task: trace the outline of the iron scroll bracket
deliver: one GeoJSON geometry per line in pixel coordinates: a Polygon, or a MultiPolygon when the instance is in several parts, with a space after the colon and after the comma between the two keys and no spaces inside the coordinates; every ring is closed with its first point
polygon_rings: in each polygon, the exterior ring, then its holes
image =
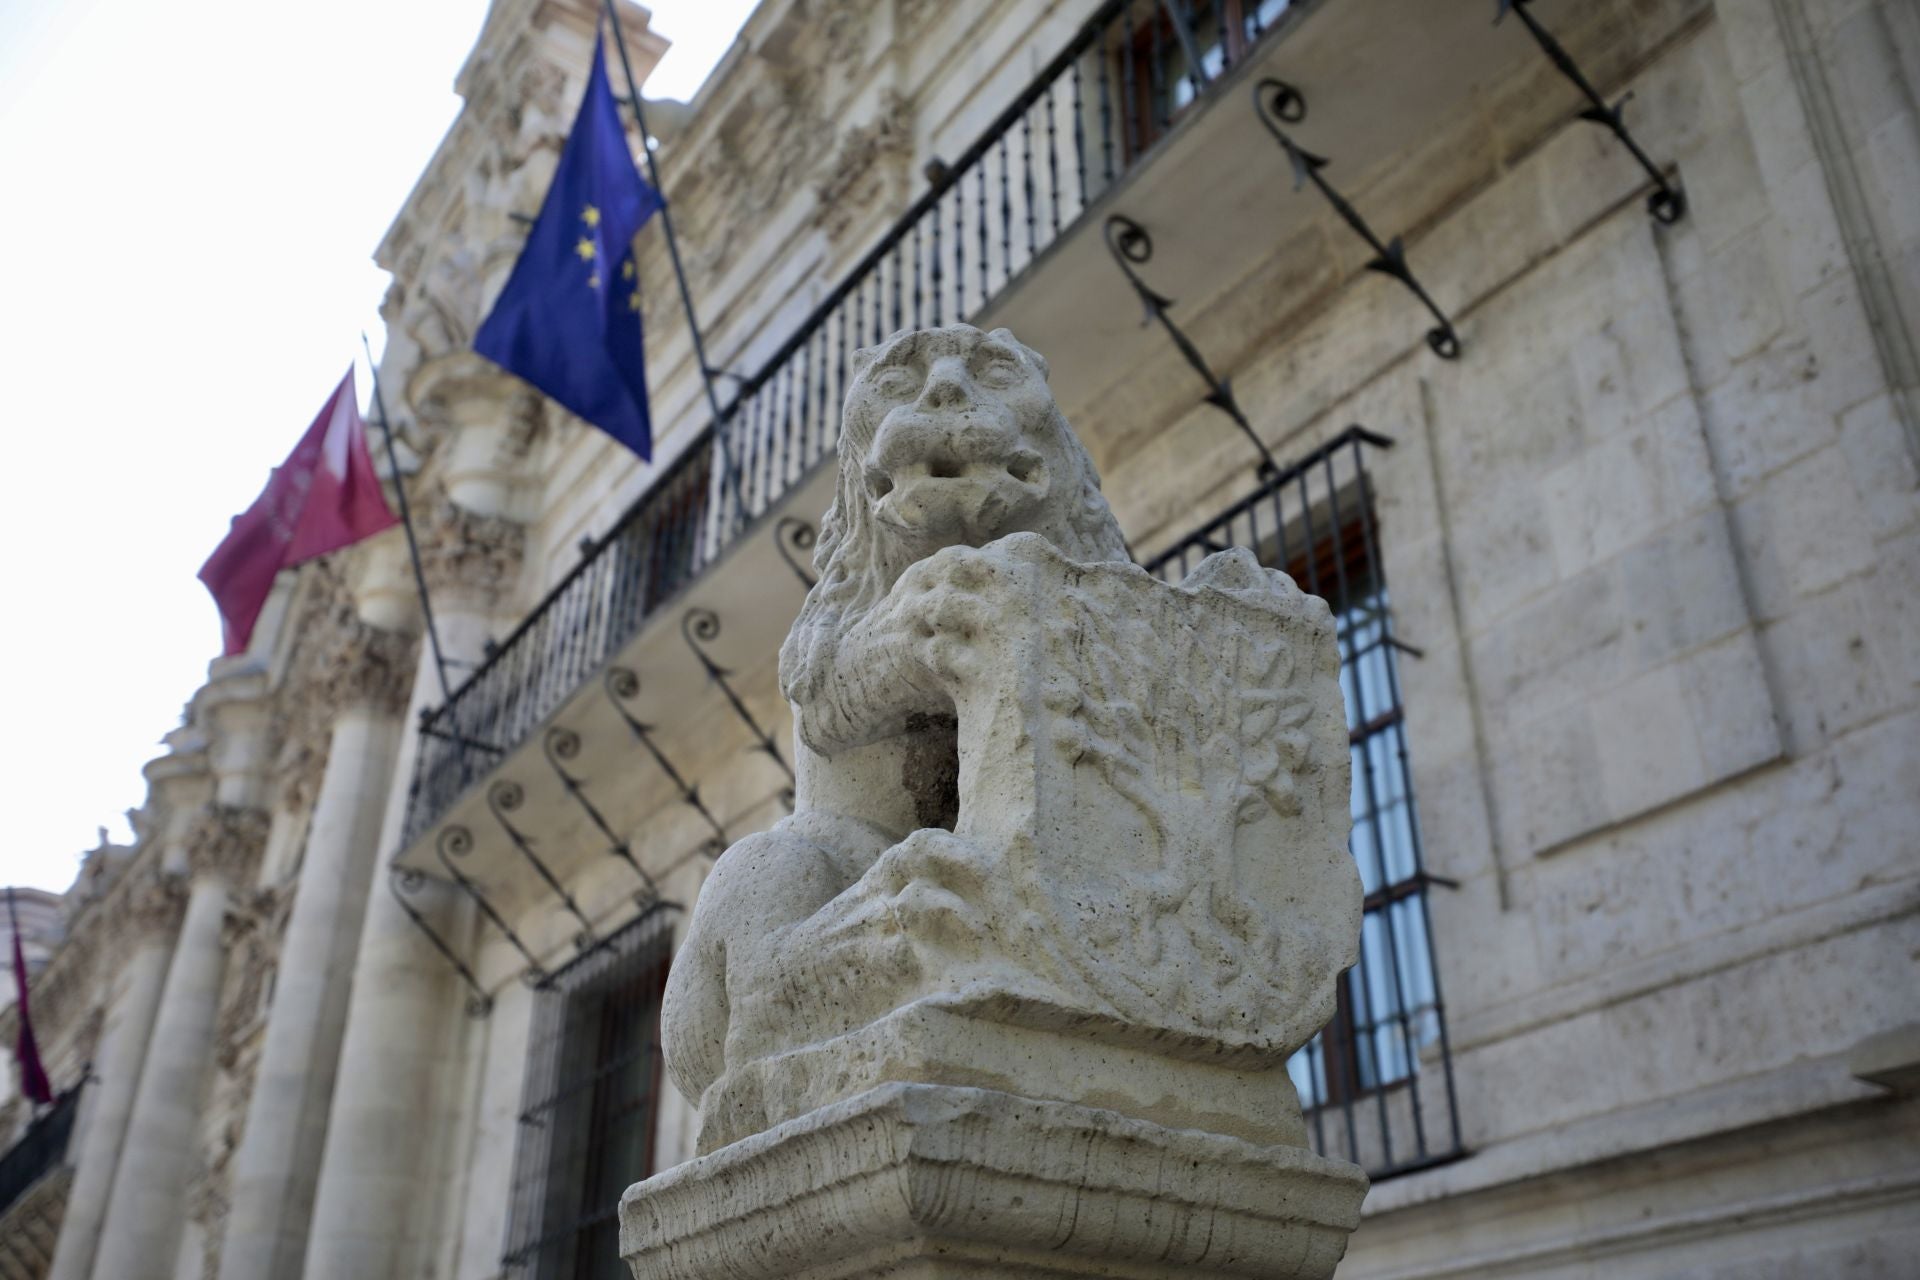
{"type": "Polygon", "coordinates": [[[1545,55],[1564,76],[1579,89],[1590,105],[1580,113],[1580,118],[1608,129],[1626,149],[1655,185],[1646,206],[1653,219],[1663,225],[1674,225],[1684,216],[1687,206],[1685,194],[1651,158],[1639,144],[1625,124],[1622,110],[1633,95],[1629,93],[1610,105],[1587,77],[1572,56],[1529,10],[1530,0],[1498,0],[1494,24],[1498,25],[1511,13],[1516,14],[1545,55]]]}
{"type": "Polygon", "coordinates": [[[805,566],[817,542],[817,531],[813,525],[796,516],[788,515],[777,521],[774,530],[774,538],[777,550],[788,567],[810,592],[816,584],[816,580],[805,566]]]}
{"type": "Polygon", "coordinates": [[[709,608],[695,607],[682,617],[681,628],[683,638],[697,658],[711,681],[719,686],[732,709],[756,740],[753,749],[762,752],[772,759],[788,778],[787,805],[791,810],[794,800],[795,774],[775,741],[748,709],[729,679],[733,673],[716,663],[703,645],[718,638],[721,627],[719,616],[709,608]]]}
{"type": "Polygon", "coordinates": [[[485,917],[495,926],[526,962],[522,977],[531,987],[546,981],[548,974],[524,943],[471,879],[464,875],[454,863],[454,859],[466,856],[473,848],[472,832],[464,826],[456,824],[444,827],[435,841],[436,856],[458,888],[475,903],[485,917]]]}
{"type": "Polygon", "coordinates": [[[552,871],[532,848],[532,841],[507,817],[525,803],[525,789],[512,779],[499,779],[489,786],[486,795],[486,804],[504,834],[578,923],[580,927],[574,938],[576,947],[582,951],[591,949],[596,943],[596,934],[591,921],[552,871]]]}
{"type": "Polygon", "coordinates": [[[629,842],[617,834],[587,795],[584,782],[569,772],[563,762],[577,759],[583,750],[580,734],[564,726],[553,726],[543,738],[542,749],[551,768],[567,792],[609,843],[609,853],[626,864],[643,884],[633,897],[636,904],[644,913],[661,900],[659,888],[652,876],[640,865],[629,842]]]}
{"type": "Polygon", "coordinates": [[[493,999],[483,988],[470,968],[425,918],[407,899],[406,895],[418,890],[427,879],[423,874],[410,868],[390,867],[388,881],[390,892],[405,915],[461,978],[469,993],[465,1007],[468,1017],[484,1018],[492,1011],[493,999]]]}
{"type": "Polygon", "coordinates": [[[641,692],[641,682],[636,672],[624,667],[615,666],[608,669],[603,680],[603,688],[610,703],[634,737],[648,753],[677,790],[683,802],[696,811],[713,833],[703,848],[709,858],[717,858],[727,845],[725,828],[706,805],[696,784],[691,784],[654,740],[652,726],[642,721],[629,709],[629,705],[641,692]]]}
{"type": "Polygon", "coordinates": [[[1400,236],[1384,242],[1350,202],[1321,174],[1331,161],[1301,148],[1280,125],[1305,119],[1305,99],[1296,88],[1276,79],[1262,79],[1254,88],[1255,112],[1288,156],[1292,168],[1296,193],[1311,182],[1346,224],[1369,245],[1375,256],[1366,264],[1368,269],[1395,279],[1412,292],[1438,323],[1425,337],[1430,348],[1443,359],[1458,359],[1462,343],[1450,318],[1433,299],[1410,268],[1400,236]]]}
{"type": "Polygon", "coordinates": [[[1103,232],[1108,251],[1146,309],[1143,324],[1160,323],[1182,356],[1210,388],[1204,400],[1233,420],[1260,457],[1258,471],[1264,478],[1279,474],[1279,466],[1237,402],[1229,379],[1216,373],[1186,333],[1176,323],[1169,313],[1174,302],[1145,284],[1134,268],[1152,260],[1153,242],[1145,228],[1125,215],[1113,214],[1107,219],[1103,232]]]}

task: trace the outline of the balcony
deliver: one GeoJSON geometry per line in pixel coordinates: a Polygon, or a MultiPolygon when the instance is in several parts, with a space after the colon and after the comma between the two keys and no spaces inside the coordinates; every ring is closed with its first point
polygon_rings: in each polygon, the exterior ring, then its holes
{"type": "MultiPolygon", "coordinates": [[[[1286,162],[1250,109],[1251,85],[1270,75],[1303,87],[1313,114],[1302,138],[1354,176],[1375,172],[1430,123],[1538,54],[1523,40],[1492,39],[1485,5],[1434,6],[1422,0],[1225,0],[1178,5],[1193,18],[1185,39],[1151,0],[1109,0],[753,374],[722,413],[443,705],[426,713],[400,864],[443,879],[449,870],[426,846],[436,827],[489,828],[481,784],[517,758],[532,761],[542,726],[566,725],[592,738],[628,736],[602,696],[609,668],[649,674],[648,722],[671,726],[702,715],[707,660],[678,624],[693,613],[726,622],[725,650],[742,661],[775,651],[804,589],[811,528],[831,498],[829,471],[850,352],[898,328],[956,321],[1009,325],[1050,359],[1057,396],[1068,409],[1100,390],[1114,369],[1157,354],[1165,337],[1140,325],[1138,302],[1108,257],[1098,224],[1116,209],[1155,232],[1162,251],[1144,275],[1194,301],[1220,293],[1245,263],[1222,245],[1272,246],[1311,229],[1325,208],[1290,191],[1286,162]]],[[[1108,423],[1075,421],[1096,451],[1108,423]]],[[[1426,318],[1409,309],[1406,332],[1417,336],[1426,318]]],[[[1550,17],[1577,10],[1566,3],[1539,5],[1550,17]]]]}
{"type": "MultiPolygon", "coordinates": [[[[427,714],[399,869],[454,882],[475,901],[495,946],[474,987],[478,1000],[515,965],[538,982],[563,963],[568,941],[588,950],[629,914],[600,890],[616,882],[651,902],[660,868],[708,854],[772,816],[793,775],[771,663],[810,582],[810,535],[833,493],[832,455],[850,353],[899,328],[955,321],[1008,326],[1049,358],[1056,396],[1095,455],[1112,468],[1168,416],[1196,407],[1207,389],[1172,353],[1166,333],[1142,322],[1140,300],[1101,231],[1119,213],[1151,232],[1156,250],[1133,271],[1195,309],[1228,296],[1255,261],[1306,259],[1297,293],[1261,298],[1257,317],[1237,303],[1239,324],[1263,336],[1326,308],[1330,292],[1369,286],[1368,322],[1350,337],[1383,361],[1426,354],[1427,313],[1365,268],[1370,255],[1312,190],[1296,190],[1288,159],[1252,109],[1254,85],[1275,78],[1300,89],[1307,117],[1291,127],[1388,234],[1416,227],[1461,194],[1407,161],[1419,145],[1447,146],[1497,100],[1515,138],[1540,137],[1578,107],[1524,33],[1491,26],[1492,4],[1434,5],[1420,0],[1220,0],[1182,5],[1108,0],[739,388],[734,401],[444,705],[427,714]],[[1167,367],[1165,405],[1101,410],[1119,370],[1167,367]],[[1174,7],[1195,18],[1184,39],[1166,15],[1174,7]]],[[[1424,870],[1394,666],[1408,650],[1394,638],[1372,527],[1366,457],[1390,442],[1363,431],[1279,468],[1214,520],[1175,510],[1141,539],[1151,571],[1176,578],[1206,551],[1248,545],[1336,605],[1355,754],[1354,853],[1368,890],[1362,964],[1350,975],[1335,1024],[1291,1064],[1319,1147],[1387,1176],[1457,1157],[1462,1144],[1426,902],[1433,879],[1424,870]]],[[[1536,0],[1533,10],[1592,58],[1602,83],[1630,71],[1647,36],[1569,0],[1536,0]]],[[[1494,269],[1477,260],[1445,264],[1447,293],[1464,301],[1498,283],[1494,269]]],[[[1607,154],[1595,178],[1629,197],[1642,179],[1628,158],[1607,154]]],[[[1222,419],[1222,457],[1254,461],[1222,419]]],[[[1674,23],[1698,17],[1697,0],[1667,0],[1674,23]]]]}
{"type": "Polygon", "coordinates": [[[44,1276],[49,1266],[65,1208],[70,1171],[65,1157],[82,1089],[77,1086],[61,1095],[46,1112],[36,1118],[14,1146],[0,1157],[0,1280],[44,1276]]]}

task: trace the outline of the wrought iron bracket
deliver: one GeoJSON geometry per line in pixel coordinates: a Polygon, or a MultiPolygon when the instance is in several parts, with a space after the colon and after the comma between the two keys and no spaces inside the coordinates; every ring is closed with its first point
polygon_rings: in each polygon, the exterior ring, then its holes
{"type": "Polygon", "coordinates": [[[596,936],[592,923],[551,870],[535,852],[530,839],[516,827],[507,815],[519,809],[525,802],[525,792],[521,784],[510,779],[499,779],[489,786],[486,795],[486,803],[495,820],[509,840],[581,926],[574,939],[576,947],[584,952],[596,944],[596,936]]]}
{"type": "Polygon", "coordinates": [[[1656,186],[1645,204],[1653,219],[1665,226],[1678,222],[1686,210],[1686,199],[1683,191],[1671,181],[1638,143],[1624,122],[1623,109],[1632,96],[1631,92],[1610,105],[1588,79],[1571,55],[1529,10],[1530,0],[1498,0],[1494,24],[1498,25],[1511,13],[1515,13],[1543,52],[1557,69],[1580,90],[1591,105],[1580,113],[1580,118],[1607,128],[1627,150],[1656,186]]]}
{"type": "Polygon", "coordinates": [[[550,766],[568,794],[609,842],[609,852],[629,866],[642,883],[642,888],[635,893],[634,900],[644,913],[661,900],[658,885],[634,856],[630,843],[615,832],[587,795],[584,782],[570,773],[562,762],[578,759],[583,745],[578,733],[564,726],[554,726],[543,738],[542,749],[550,766]]]}
{"type": "Polygon", "coordinates": [[[775,525],[774,534],[777,549],[789,568],[809,591],[816,585],[816,580],[805,566],[817,541],[817,531],[813,525],[797,517],[789,515],[781,518],[775,525]]]}
{"type": "Polygon", "coordinates": [[[690,784],[654,740],[652,727],[639,719],[630,711],[627,704],[640,695],[641,683],[637,673],[627,668],[615,666],[608,669],[603,680],[603,688],[611,704],[634,736],[676,788],[682,800],[697,812],[714,834],[705,847],[708,858],[717,858],[727,845],[726,830],[705,804],[696,785],[690,784]]]}
{"type": "Polygon", "coordinates": [[[451,947],[408,900],[405,895],[418,890],[427,879],[422,873],[408,868],[390,867],[388,880],[390,892],[405,915],[435,949],[459,975],[469,992],[465,1007],[469,1017],[484,1018],[492,1011],[493,999],[484,990],[471,970],[451,947]]]}
{"type": "Polygon", "coordinates": [[[521,976],[530,986],[545,981],[548,973],[473,881],[463,874],[454,863],[454,858],[463,858],[472,851],[473,843],[472,832],[464,826],[455,823],[443,829],[435,840],[436,856],[458,888],[472,900],[482,913],[505,937],[528,965],[521,976]]]}
{"type": "Polygon", "coordinates": [[[1295,87],[1270,77],[1259,82],[1254,89],[1256,114],[1286,153],[1292,166],[1295,192],[1311,182],[1346,224],[1369,245],[1375,255],[1366,267],[1396,280],[1416,296],[1438,323],[1425,337],[1430,348],[1442,358],[1451,360],[1459,357],[1462,343],[1450,319],[1421,284],[1408,263],[1403,242],[1398,236],[1384,242],[1354,207],[1321,173],[1331,161],[1303,149],[1279,126],[1305,119],[1305,99],[1295,87]]]}
{"type": "Polygon", "coordinates": [[[1146,309],[1143,324],[1160,323],[1182,356],[1210,388],[1204,400],[1235,422],[1259,456],[1258,474],[1270,478],[1279,474],[1278,463],[1252,427],[1234,395],[1229,379],[1215,373],[1200,351],[1169,314],[1174,302],[1145,284],[1134,268],[1150,261],[1154,250],[1151,236],[1140,224],[1119,213],[1108,217],[1103,232],[1108,251],[1146,309]]]}
{"type": "Polygon", "coordinates": [[[728,679],[733,673],[717,664],[703,645],[718,638],[721,626],[718,614],[704,607],[695,607],[683,615],[681,627],[683,638],[702,665],[710,680],[719,686],[736,715],[747,727],[756,740],[754,749],[768,755],[786,775],[789,783],[785,798],[790,810],[794,802],[795,774],[772,737],[756,720],[728,679]]]}

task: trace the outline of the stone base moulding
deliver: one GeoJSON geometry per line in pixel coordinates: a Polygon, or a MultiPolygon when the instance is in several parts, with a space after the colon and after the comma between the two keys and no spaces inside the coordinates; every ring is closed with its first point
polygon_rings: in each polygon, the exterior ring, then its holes
{"type": "Polygon", "coordinates": [[[669,1170],[629,1189],[621,1205],[621,1250],[637,1280],[774,1280],[945,1280],[949,1277],[1248,1277],[1260,1280],[1311,1280],[1333,1276],[1370,1184],[1359,1168],[1291,1146],[1266,1146],[1190,1129],[1172,1129],[1104,1110],[975,1088],[895,1083],[838,1102],[669,1170]]]}

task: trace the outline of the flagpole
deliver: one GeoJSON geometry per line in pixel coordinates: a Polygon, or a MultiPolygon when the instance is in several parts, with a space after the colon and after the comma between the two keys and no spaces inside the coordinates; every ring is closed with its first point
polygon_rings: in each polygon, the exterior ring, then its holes
{"type": "Polygon", "coordinates": [[[623,29],[614,0],[603,0],[603,7],[611,25],[629,93],[629,101],[639,130],[650,181],[660,199],[660,216],[663,221],[669,253],[690,331],[695,357],[699,367],[714,424],[715,445],[720,451],[722,467],[733,494],[739,519],[745,522],[747,513],[740,480],[724,437],[728,414],[722,410],[714,384],[713,370],[708,361],[701,329],[696,316],[675,232],[671,206],[659,176],[651,138],[645,120],[641,97],[631,65],[623,29]]]}
{"type": "Polygon", "coordinates": [[[451,687],[447,672],[447,666],[432,610],[420,552],[391,429],[384,406],[377,366],[372,355],[367,335],[363,330],[361,338],[369,363],[375,417],[383,433],[385,447],[420,600],[427,634],[442,693],[443,704],[451,701],[451,687]]]}

